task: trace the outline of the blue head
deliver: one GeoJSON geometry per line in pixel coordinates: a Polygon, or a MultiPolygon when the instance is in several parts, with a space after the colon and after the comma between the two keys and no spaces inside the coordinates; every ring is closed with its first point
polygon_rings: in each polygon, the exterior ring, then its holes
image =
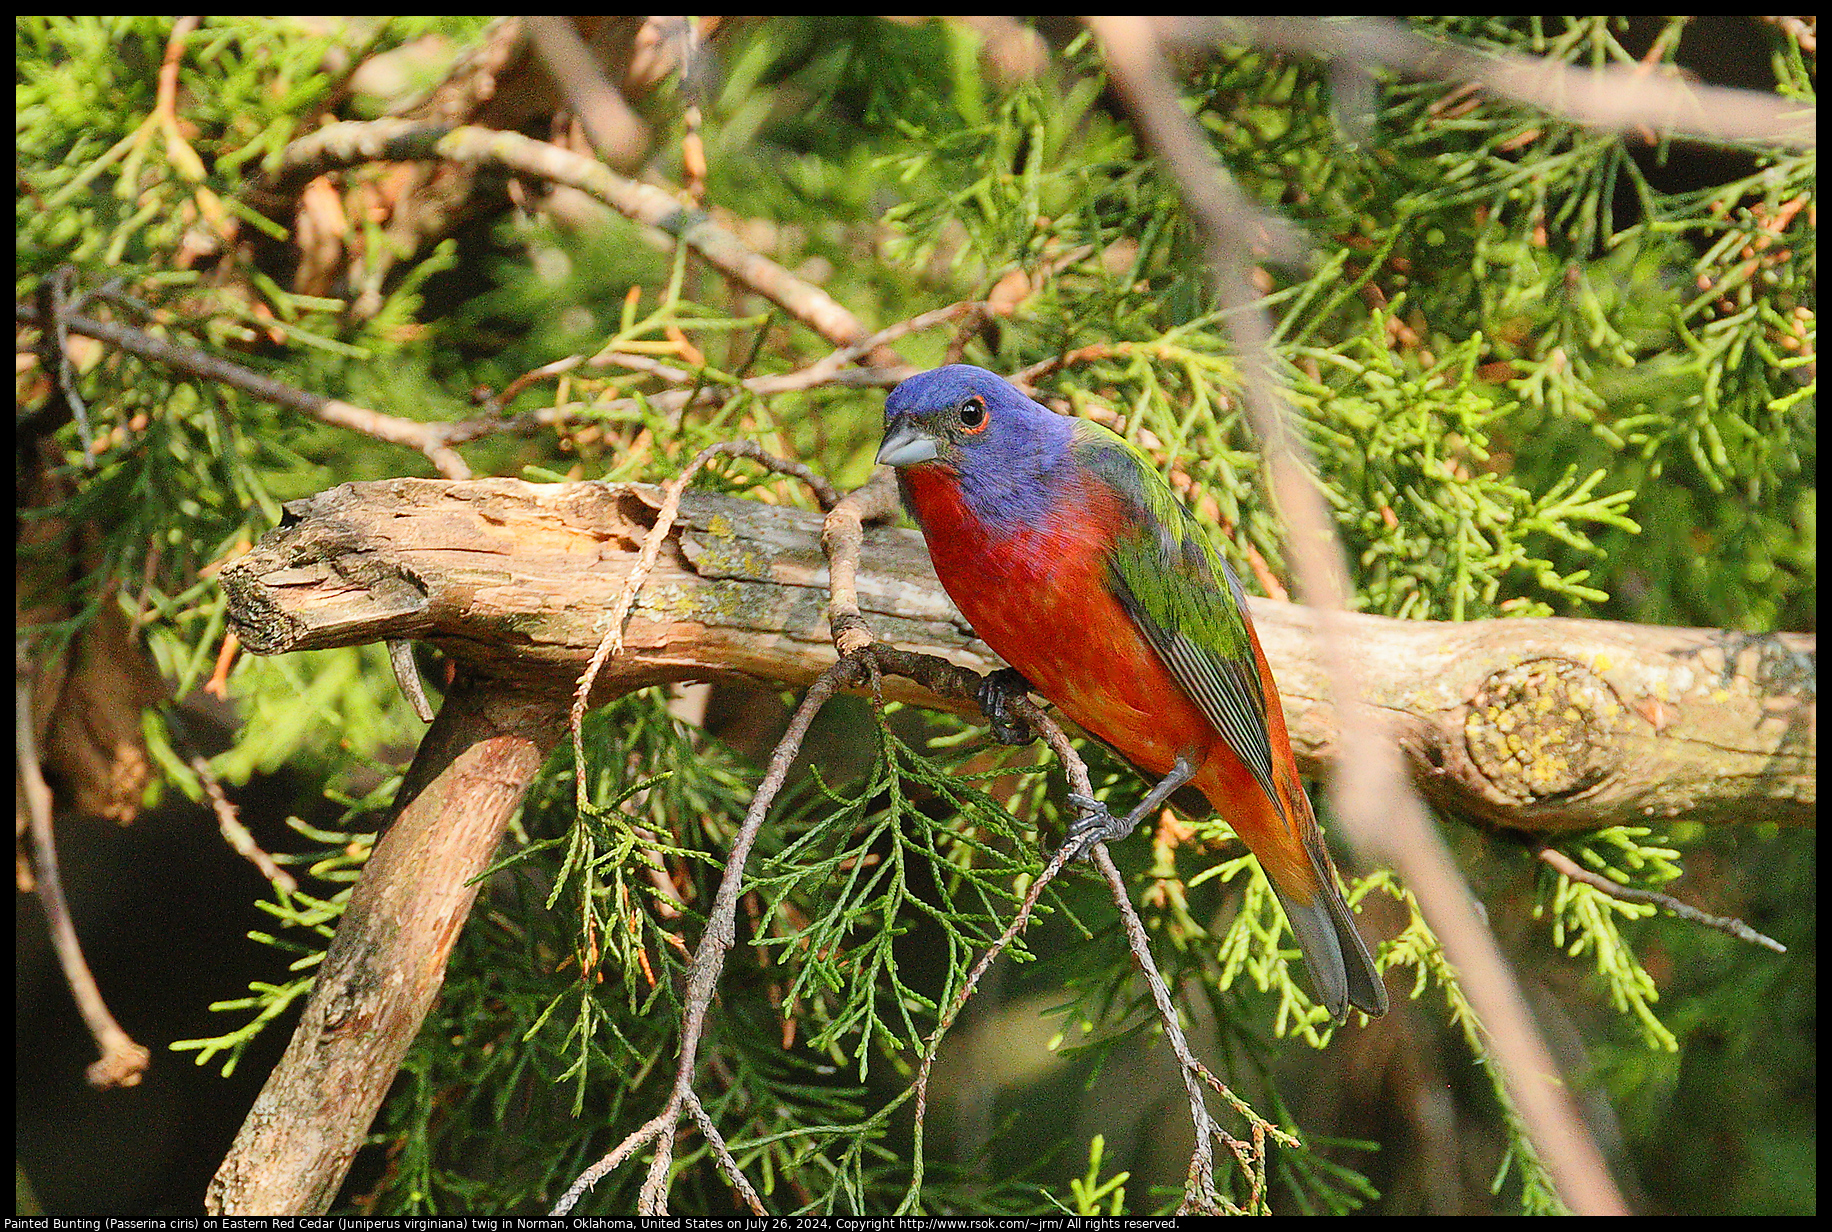
{"type": "Polygon", "coordinates": [[[936,467],[953,476],[967,505],[981,521],[1008,525],[1041,523],[1066,485],[1061,469],[1074,464],[1070,455],[1075,421],[1050,411],[998,376],[978,367],[954,364],[923,373],[898,384],[885,402],[886,431],[877,461],[900,468],[936,467]]]}

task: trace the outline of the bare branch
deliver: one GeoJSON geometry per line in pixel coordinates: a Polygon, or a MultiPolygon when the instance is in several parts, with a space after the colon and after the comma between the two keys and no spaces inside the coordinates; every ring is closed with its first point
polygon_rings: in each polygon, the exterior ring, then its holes
{"type": "Polygon", "coordinates": [[[372,852],[348,903],[286,1053],[267,1081],[205,1195],[210,1214],[297,1214],[328,1209],[442,983],[446,962],[480,887],[475,879],[489,864],[523,791],[562,728],[564,707],[558,697],[536,697],[504,685],[460,676],[420,746],[397,797],[399,812],[372,852]]]}
{"type": "MultiPolygon", "coordinates": [[[[1414,780],[1446,814],[1513,831],[1554,833],[1677,817],[1713,824],[1816,821],[1814,638],[1565,619],[1428,622],[1344,613],[1334,619],[1340,652],[1361,668],[1363,693],[1381,732],[1400,739],[1414,780]]],[[[348,485],[288,505],[288,522],[220,573],[238,638],[264,655],[403,637],[428,641],[477,671],[519,686],[569,696],[608,628],[608,619],[664,500],[658,489],[634,485],[407,479],[348,485]]],[[[821,515],[688,490],[628,621],[622,651],[602,668],[595,697],[675,680],[740,678],[805,688],[837,659],[821,515]]],[[[955,679],[917,660],[882,659],[888,700],[978,714],[973,680],[1000,664],[962,622],[939,585],[917,532],[863,525],[853,584],[858,610],[894,656],[919,651],[943,667],[966,669],[955,679]]],[[[1315,776],[1341,763],[1353,747],[1317,646],[1318,612],[1254,596],[1248,602],[1280,687],[1299,765],[1315,776]]]]}
{"type": "Polygon", "coordinates": [[[1276,500],[1291,522],[1297,570],[1304,594],[1320,611],[1321,644],[1348,754],[1333,784],[1332,797],[1354,843],[1393,863],[1417,897],[1491,1037],[1496,1058],[1534,1144],[1570,1209],[1587,1215],[1627,1212],[1588,1129],[1578,1116],[1513,978],[1484,923],[1478,919],[1447,850],[1403,774],[1397,750],[1362,697],[1358,675],[1344,649],[1343,610],[1351,593],[1341,548],[1316,488],[1307,480],[1302,441],[1289,430],[1272,386],[1269,321],[1251,281],[1248,261],[1256,235],[1282,234],[1256,218],[1179,100],[1150,19],[1114,16],[1085,19],[1101,40],[1114,86],[1147,142],[1174,176],[1204,240],[1217,302],[1225,310],[1240,353],[1247,414],[1263,443],[1276,500]]]}
{"type": "Polygon", "coordinates": [[[1664,893],[1620,884],[1598,873],[1584,868],[1562,852],[1549,847],[1537,851],[1537,858],[1564,877],[1590,886],[1620,901],[1651,904],[1689,921],[1724,932],[1741,940],[1780,953],[1787,953],[1787,947],[1778,941],[1752,928],[1740,919],[1712,915],[1664,893]]]}
{"type": "MultiPolygon", "coordinates": [[[[825,292],[756,253],[700,211],[687,208],[662,189],[625,178],[592,159],[515,133],[470,127],[448,129],[392,120],[335,123],[290,144],[281,156],[285,182],[302,182],[329,170],[375,161],[447,160],[468,165],[493,165],[585,191],[632,219],[677,237],[710,265],[775,304],[837,346],[851,346],[871,333],[852,313],[825,292]]],[[[881,365],[897,363],[897,356],[873,357],[881,365]]]]}
{"type": "Polygon", "coordinates": [[[225,839],[233,849],[256,868],[266,880],[289,894],[297,891],[297,883],[291,875],[279,867],[271,855],[261,848],[252,835],[240,821],[237,808],[228,798],[207,759],[200,755],[193,755],[186,762],[198,777],[225,839]]]}
{"type": "Polygon", "coordinates": [[[830,510],[823,522],[821,533],[822,548],[829,561],[829,623],[836,652],[843,658],[872,644],[873,636],[859,609],[856,579],[864,524],[886,521],[895,516],[898,507],[894,475],[889,468],[880,468],[867,484],[847,495],[830,510]]]}
{"type": "Polygon", "coordinates": [[[1648,65],[1583,68],[1543,59],[1476,50],[1426,37],[1385,18],[1321,19],[1286,17],[1177,17],[1152,20],[1166,44],[1185,47],[1240,41],[1295,54],[1341,59],[1367,70],[1390,69],[1411,77],[1477,83],[1490,92],[1590,128],[1627,133],[1660,133],[1712,142],[1773,144],[1802,150],[1817,146],[1816,107],[1770,93],[1705,84],[1651,73],[1648,65]]]}
{"type": "Polygon", "coordinates": [[[80,1013],[102,1056],[87,1069],[89,1084],[100,1089],[137,1086],[150,1062],[150,1053],[123,1030],[110,1013],[84,957],[62,889],[52,826],[53,797],[41,771],[31,711],[31,670],[22,655],[16,660],[16,768],[22,803],[31,837],[36,888],[57,957],[80,1013]]]}

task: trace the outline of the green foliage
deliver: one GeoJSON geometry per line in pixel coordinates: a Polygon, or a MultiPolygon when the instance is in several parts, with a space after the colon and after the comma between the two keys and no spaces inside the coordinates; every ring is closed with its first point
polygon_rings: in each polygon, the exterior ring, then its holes
{"type": "MultiPolygon", "coordinates": [[[[250,1040],[310,992],[314,977],[307,974],[319,965],[358,875],[373,846],[375,834],[315,828],[294,817],[289,824],[311,842],[326,845],[310,852],[278,855],[278,862],[303,867],[310,878],[340,889],[323,898],[302,890],[290,891],[276,885],[274,902],[258,901],[255,906],[278,921],[282,932],[251,931],[250,938],[294,957],[287,968],[295,977],[281,984],[259,981],[250,985],[250,996],[212,1003],[211,1010],[229,1013],[256,1012],[244,1024],[216,1037],[172,1042],[173,1051],[194,1051],[196,1064],[205,1066],[224,1053],[223,1076],[232,1074],[250,1040]]],[[[346,824],[385,806],[399,780],[386,780],[367,800],[347,800],[346,824]]]]}
{"type": "Polygon", "coordinates": [[[1640,529],[1619,511],[1634,498],[1631,492],[1590,495],[1608,474],[1600,468],[1579,481],[1573,467],[1542,492],[1524,487],[1491,450],[1491,430],[1518,409],[1514,400],[1472,380],[1483,338],[1471,338],[1426,371],[1418,372],[1387,347],[1387,332],[1404,302],[1397,301],[1392,311],[1371,316],[1363,333],[1333,349],[1297,347],[1295,356],[1326,375],[1316,381],[1294,372],[1294,399],[1307,410],[1318,448],[1348,463],[1332,490],[1344,528],[1346,546],[1358,556],[1366,579],[1361,593],[1368,607],[1394,617],[1461,620],[1503,614],[1552,615],[1550,603],[1521,593],[1501,601],[1502,588],[1524,589],[1513,574],[1527,575],[1542,593],[1596,603],[1609,596],[1583,584],[1590,570],[1562,572],[1548,554],[1558,544],[1593,557],[1600,553],[1585,526],[1640,529]]]}
{"type": "MultiPolygon", "coordinates": [[[[1309,237],[1309,263],[1267,271],[1276,356],[1367,610],[1411,618],[1573,615],[1755,630],[1813,627],[1815,583],[1815,158],[1752,146],[1680,172],[1696,151],[1583,128],[1475,89],[1386,78],[1366,81],[1366,109],[1343,95],[1344,71],[1300,57],[1223,47],[1182,67],[1185,103],[1245,190],[1309,237]]],[[[387,277],[328,296],[298,294],[270,253],[295,239],[247,190],[287,142],[331,115],[379,115],[400,100],[358,94],[350,70],[376,55],[479,34],[478,18],[206,18],[177,51],[177,115],[157,110],[169,17],[18,18],[16,297],[68,264],[81,294],[118,280],[108,313],[316,392],[424,420],[474,415],[466,396],[567,356],[617,351],[680,365],[706,386],[807,366],[831,347],[625,220],[582,223],[523,207],[464,237],[412,249],[366,214],[351,223],[387,277]]],[[[1009,373],[1040,365],[1043,397],[1113,425],[1155,460],[1248,580],[1283,574],[1285,532],[1240,408],[1230,325],[1214,308],[1175,188],[1138,148],[1086,37],[1055,48],[1044,75],[1015,85],[990,76],[967,26],[851,18],[774,18],[725,26],[702,105],[709,208],[744,240],[876,324],[1001,289],[1008,306],[961,340],[966,360],[1009,373]]],[[[1040,1119],[1095,1102],[1067,1085],[993,1090],[977,1156],[945,1160],[945,1127],[914,1128],[910,1081],[940,1016],[1039,868],[1037,832],[1057,832],[1047,762],[982,746],[972,725],[858,710],[846,730],[859,766],[809,765],[763,828],[701,1066],[705,1105],[773,1212],[1138,1212],[1174,1208],[1143,1150],[1036,1139],[1040,1119]]],[[[654,691],[626,697],[587,723],[588,810],[574,808],[570,748],[546,766],[457,946],[443,994],[375,1131],[390,1153],[361,1203],[380,1214],[535,1209],[665,1102],[679,1036],[683,973],[757,777],[753,757],[679,722],[654,691]]],[[[40,635],[52,649],[110,602],[131,608],[181,707],[215,664],[226,618],[213,571],[277,522],[282,502],[348,480],[424,470],[424,460],[115,350],[72,349],[89,425],[44,423],[63,499],[21,517],[52,535],[22,554],[22,574],[69,601],[40,635]]],[[[1218,821],[1123,850],[1170,984],[1201,1003],[1242,1132],[1274,1129],[1261,1204],[1340,1213],[1376,1200],[1379,1155],[1330,1156],[1287,1102],[1291,1041],[1328,1042],[1263,875],[1218,821]]],[[[221,1005],[240,1025],[178,1046],[226,1069],[304,993],[393,787],[393,764],[419,731],[375,648],[237,663],[226,682],[242,728],[210,765],[232,785],[282,769],[305,773],[347,812],[288,856],[318,882],[268,903],[276,977],[221,1005]]],[[[1678,1069],[1692,1047],[1754,1068],[1754,1003],[1812,986],[1811,967],[1771,969],[1583,885],[1543,875],[1511,916],[1546,921],[1522,963],[1581,984],[1598,1088],[1623,1105],[1643,1156],[1677,1133],[1655,1105],[1676,1091],[1727,1124],[1759,1114],[1678,1069]]],[[[746,435],[846,483],[864,478],[878,437],[878,395],[843,385],[664,412],[642,371],[581,366],[504,408],[567,407],[566,432],[466,446],[478,473],[658,480],[712,441],[746,435]]],[[[1161,1041],[1098,886],[1069,877],[1001,961],[1014,984],[1056,993],[1061,1067],[1090,1090],[1161,1041]]],[[[1472,1073],[1466,1169],[1491,1175],[1500,1210],[1560,1209],[1509,1102],[1460,983],[1404,887],[1378,872],[1351,888],[1406,921],[1379,951],[1472,1073]]],[[[1415,18],[1415,30],[1578,65],[1675,61],[1688,19],[1415,18]]],[[[1622,885],[1660,886],[1710,840],[1679,827],[1672,838],[1616,829],[1565,844],[1574,859],[1622,885]]],[[[697,1137],[676,1158],[674,1209],[726,1212],[730,1195],[697,1137]]],[[[1777,92],[1810,100],[1815,61],[1777,26],[1770,60],[1777,92]]],[[[146,726],[164,790],[201,791],[163,716],[146,726]]],[[[803,498],[738,464],[710,469],[704,484],[777,501],[803,498]]],[[[1770,910],[1789,921],[1810,910],[1811,859],[1788,865],[1770,910]]],[[[599,1183],[590,1208],[627,1214],[642,1170],[626,1166],[599,1183]]],[[[1092,752],[1100,793],[1117,804],[1139,793],[1136,775],[1092,752]]],[[[651,101],[667,172],[680,131],[672,84],[651,101]]],[[[942,331],[898,341],[915,362],[941,361],[950,338],[942,331]]],[[[1221,1169],[1223,1198],[1249,1205],[1254,1176],[1221,1169]]],[[[1708,1194],[1709,1159],[1672,1190],[1708,1194]]]]}
{"type": "MultiPolygon", "coordinates": [[[[1657,913],[1652,904],[1627,902],[1560,873],[1551,903],[1536,906],[1536,915],[1549,914],[1554,921],[1552,944],[1565,946],[1571,958],[1591,953],[1616,1011],[1634,1016],[1649,1047],[1677,1050],[1677,1038],[1653,1013],[1652,1004],[1659,996],[1654,979],[1640,963],[1618,925],[1621,921],[1649,918],[1657,913]]],[[[1643,827],[1613,827],[1584,837],[1571,847],[1583,864],[1621,885],[1637,885],[1650,889],[1680,877],[1679,851],[1645,842],[1651,831],[1643,827]]]]}

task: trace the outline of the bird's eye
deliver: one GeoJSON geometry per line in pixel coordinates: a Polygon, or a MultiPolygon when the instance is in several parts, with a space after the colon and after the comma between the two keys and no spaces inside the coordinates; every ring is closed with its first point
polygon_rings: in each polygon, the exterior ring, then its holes
{"type": "Polygon", "coordinates": [[[971,435],[983,431],[989,421],[989,417],[983,398],[976,395],[967,399],[961,406],[958,412],[959,421],[963,429],[971,435]]]}

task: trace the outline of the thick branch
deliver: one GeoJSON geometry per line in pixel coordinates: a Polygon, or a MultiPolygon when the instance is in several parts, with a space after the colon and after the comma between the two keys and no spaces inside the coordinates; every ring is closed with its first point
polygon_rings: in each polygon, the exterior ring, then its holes
{"type": "MultiPolygon", "coordinates": [[[[1561,619],[1436,623],[1347,615],[1336,626],[1363,677],[1363,696],[1386,717],[1410,757],[1413,775],[1440,808],[1499,827],[1555,833],[1679,816],[1710,822],[1769,820],[1811,824],[1815,800],[1814,636],[1760,635],[1561,619]]],[[[631,485],[403,479],[342,486],[287,506],[287,521],[221,575],[239,636],[254,651],[269,654],[403,637],[430,641],[477,673],[544,696],[566,697],[604,634],[604,622],[656,513],[658,490],[631,485]]],[[[739,676],[804,687],[836,660],[827,622],[828,580],[817,513],[691,492],[631,617],[622,653],[604,667],[597,697],[668,681],[739,676]]],[[[856,590],[861,613],[885,642],[983,671],[999,665],[946,599],[914,531],[867,526],[856,590]]],[[[1336,727],[1306,608],[1253,598],[1253,613],[1279,682],[1298,756],[1312,773],[1335,757],[1336,727]]],[[[971,714],[970,700],[934,695],[912,680],[885,678],[886,698],[971,714]]]]}
{"type": "Polygon", "coordinates": [[[497,686],[460,682],[424,739],[400,792],[401,810],[364,867],[287,1051],[264,1087],[207,1192],[206,1205],[211,1214],[315,1214],[328,1209],[443,981],[446,961],[478,890],[472,880],[488,866],[521,794],[563,728],[564,694],[532,696],[497,686]]]}

